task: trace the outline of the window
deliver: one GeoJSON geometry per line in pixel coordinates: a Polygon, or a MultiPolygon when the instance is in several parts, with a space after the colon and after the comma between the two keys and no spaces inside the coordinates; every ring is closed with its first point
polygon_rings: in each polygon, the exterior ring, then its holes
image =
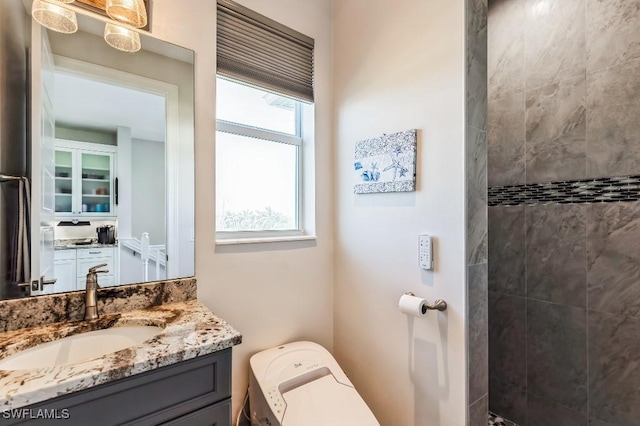
{"type": "MultiPolygon", "coordinates": [[[[303,155],[303,147],[313,143],[312,113],[302,114],[303,109],[308,112],[314,100],[313,73],[314,40],[309,37],[229,0],[217,0],[217,31],[216,46],[217,67],[216,200],[216,239],[298,237],[303,234],[302,206],[313,198],[313,189],[303,192],[302,180],[312,184],[312,155],[303,155]],[[303,169],[304,162],[310,165],[303,169]]],[[[309,231],[313,223],[308,214],[306,225],[309,231]]]]}
{"type": "Polygon", "coordinates": [[[302,162],[301,107],[300,102],[227,79],[217,77],[216,185],[216,226],[218,238],[237,238],[249,235],[253,237],[286,236],[301,234],[301,166],[302,162]]]}

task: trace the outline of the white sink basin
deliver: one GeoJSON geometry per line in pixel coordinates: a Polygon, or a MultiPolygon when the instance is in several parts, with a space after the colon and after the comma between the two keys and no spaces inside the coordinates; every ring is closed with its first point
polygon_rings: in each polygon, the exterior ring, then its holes
{"type": "Polygon", "coordinates": [[[127,327],[118,327],[82,333],[39,345],[14,354],[0,361],[0,370],[23,370],[58,366],[83,362],[130,347],[138,345],[162,332],[163,328],[152,326],[129,326],[127,327]]]}

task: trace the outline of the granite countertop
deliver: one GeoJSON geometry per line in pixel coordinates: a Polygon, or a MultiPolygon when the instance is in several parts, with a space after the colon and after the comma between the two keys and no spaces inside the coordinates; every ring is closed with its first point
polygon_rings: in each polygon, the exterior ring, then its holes
{"type": "Polygon", "coordinates": [[[8,331],[0,333],[0,359],[36,345],[79,333],[112,327],[150,325],[164,328],[160,334],[138,346],[132,347],[81,363],[27,370],[0,370],[0,409],[9,409],[22,407],[140,373],[225,349],[241,343],[242,338],[239,332],[196,300],[187,300],[118,313],[104,314],[98,320],[53,323],[42,326],[8,331]]]}
{"type": "Polygon", "coordinates": [[[103,248],[118,247],[118,240],[113,244],[102,244],[97,242],[97,240],[92,240],[91,244],[78,244],[76,240],[55,240],[54,245],[54,250],[84,249],[87,248],[103,248]]]}

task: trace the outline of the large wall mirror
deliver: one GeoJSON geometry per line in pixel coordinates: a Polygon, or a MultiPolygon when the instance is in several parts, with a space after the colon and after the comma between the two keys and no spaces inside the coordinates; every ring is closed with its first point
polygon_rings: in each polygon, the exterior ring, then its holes
{"type": "Polygon", "coordinates": [[[0,224],[1,276],[0,295],[2,299],[63,292],[84,289],[88,269],[103,263],[108,271],[97,278],[101,287],[193,276],[194,270],[194,53],[190,50],[141,34],[142,49],[135,53],[125,53],[111,47],[103,39],[105,23],[96,17],[77,12],[79,30],[72,34],[63,34],[46,29],[31,18],[31,0],[1,0],[0,5],[0,121],[0,224]]]}

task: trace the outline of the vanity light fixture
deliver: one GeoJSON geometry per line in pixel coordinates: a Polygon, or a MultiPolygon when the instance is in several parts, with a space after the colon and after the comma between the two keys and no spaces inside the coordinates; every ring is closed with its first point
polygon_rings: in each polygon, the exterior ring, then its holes
{"type": "Polygon", "coordinates": [[[111,46],[122,51],[132,53],[139,51],[141,48],[141,43],[139,33],[115,24],[107,23],[105,26],[104,37],[105,41],[111,46]]]}
{"type": "Polygon", "coordinates": [[[68,34],[75,33],[78,29],[77,18],[75,12],[66,8],[60,6],[55,3],[70,3],[74,0],[34,0],[32,4],[32,16],[38,23],[47,28],[57,32],[68,34]]]}
{"type": "MultiPolygon", "coordinates": [[[[105,10],[109,17],[102,18],[106,23],[104,33],[104,39],[111,46],[121,51],[132,53],[141,50],[141,41],[139,33],[131,27],[140,28],[147,26],[147,12],[143,0],[106,0],[105,10]]],[[[71,3],[75,0],[33,0],[32,7],[32,17],[43,26],[54,31],[68,34],[75,33],[78,29],[77,17],[75,11],[61,5],[71,3]]]]}
{"type": "Polygon", "coordinates": [[[144,28],[147,24],[147,12],[143,0],[106,0],[105,10],[108,16],[114,20],[131,26],[137,28],[144,28]]]}

